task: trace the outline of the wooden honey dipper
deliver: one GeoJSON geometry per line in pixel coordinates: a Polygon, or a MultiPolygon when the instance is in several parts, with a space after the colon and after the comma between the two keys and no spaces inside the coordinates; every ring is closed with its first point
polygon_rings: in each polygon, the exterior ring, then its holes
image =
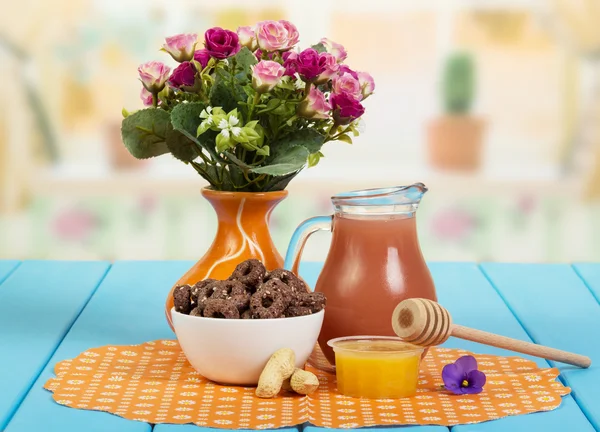
{"type": "Polygon", "coordinates": [[[420,298],[403,300],[395,309],[392,318],[392,324],[395,334],[405,341],[419,346],[426,347],[442,344],[451,336],[517,352],[577,366],[587,369],[591,364],[591,359],[585,356],[511,338],[475,329],[453,324],[449,312],[437,302],[420,298]]]}

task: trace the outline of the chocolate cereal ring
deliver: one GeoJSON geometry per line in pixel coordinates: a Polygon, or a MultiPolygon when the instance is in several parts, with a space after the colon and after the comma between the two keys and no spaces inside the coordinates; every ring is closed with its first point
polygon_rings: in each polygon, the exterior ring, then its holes
{"type": "Polygon", "coordinates": [[[320,292],[312,292],[301,295],[300,297],[298,306],[303,307],[308,307],[313,313],[320,311],[325,308],[326,302],[326,298],[324,294],[320,292]]]}
{"type": "Polygon", "coordinates": [[[232,301],[223,299],[215,299],[211,298],[206,300],[204,309],[203,310],[203,316],[208,318],[235,319],[239,319],[240,315],[238,309],[232,301]]]}
{"type": "Polygon", "coordinates": [[[304,282],[299,278],[292,272],[284,269],[275,269],[267,274],[264,279],[264,282],[274,279],[278,279],[290,287],[293,292],[302,293],[308,292],[308,289],[304,282]]]}
{"type": "Polygon", "coordinates": [[[311,315],[313,312],[310,307],[302,306],[289,306],[285,311],[285,316],[288,317],[296,317],[300,316],[311,315]]]}
{"type": "Polygon", "coordinates": [[[192,289],[192,306],[197,307],[201,310],[204,310],[206,300],[212,297],[221,285],[221,281],[219,281],[212,279],[207,279],[197,283],[192,289]]]}
{"type": "Polygon", "coordinates": [[[190,285],[180,285],[175,287],[174,292],[173,290],[174,306],[176,311],[185,314],[189,314],[192,308],[191,301],[191,289],[192,289],[190,285]]]}
{"type": "Polygon", "coordinates": [[[260,290],[253,294],[250,303],[250,308],[253,315],[256,318],[264,319],[277,318],[281,317],[285,309],[283,296],[280,292],[267,290],[260,290]]]}
{"type": "Polygon", "coordinates": [[[246,309],[240,316],[241,319],[253,319],[253,317],[252,313],[250,309],[246,309]]]}
{"type": "Polygon", "coordinates": [[[282,281],[274,278],[264,283],[259,286],[258,291],[272,291],[279,292],[282,296],[283,303],[285,308],[292,304],[297,296],[290,286],[286,284],[282,281]]]}
{"type": "Polygon", "coordinates": [[[249,259],[238,264],[228,280],[236,280],[251,288],[258,286],[265,276],[266,270],[263,264],[258,259],[249,259]]]}
{"type": "Polygon", "coordinates": [[[218,281],[214,279],[206,279],[196,283],[192,288],[191,295],[192,303],[198,304],[198,299],[203,297],[206,292],[206,287],[218,281]]]}

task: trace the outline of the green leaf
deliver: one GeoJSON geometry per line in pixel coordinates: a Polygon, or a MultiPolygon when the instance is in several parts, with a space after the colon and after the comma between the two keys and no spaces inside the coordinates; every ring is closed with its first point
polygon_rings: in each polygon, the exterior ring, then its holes
{"type": "Polygon", "coordinates": [[[211,125],[208,123],[201,122],[197,129],[196,136],[198,137],[211,128],[211,125]]]}
{"type": "Polygon", "coordinates": [[[235,146],[235,142],[230,138],[232,137],[226,137],[220,133],[216,136],[216,147],[218,152],[222,152],[229,148],[233,147],[235,146]]]}
{"type": "Polygon", "coordinates": [[[266,192],[280,190],[284,190],[291,181],[294,178],[298,175],[299,171],[297,171],[287,175],[278,177],[273,177],[270,182],[266,184],[263,190],[266,192]]]}
{"type": "Polygon", "coordinates": [[[260,155],[265,156],[269,156],[270,154],[270,148],[268,145],[264,145],[256,150],[257,154],[260,155]]]}
{"type": "Polygon", "coordinates": [[[223,108],[227,112],[228,112],[237,107],[237,104],[234,96],[227,82],[223,80],[219,75],[215,81],[215,83],[212,87],[210,91],[209,97],[211,106],[215,107],[218,106],[223,108]]]}
{"type": "Polygon", "coordinates": [[[239,186],[247,183],[244,177],[242,169],[238,165],[227,165],[227,170],[229,174],[226,178],[231,180],[231,190],[237,190],[232,186],[235,185],[239,186]]]}
{"type": "Polygon", "coordinates": [[[236,64],[236,69],[238,68],[247,75],[251,73],[251,67],[259,62],[256,57],[247,47],[244,47],[234,56],[236,64]]]}
{"type": "Polygon", "coordinates": [[[133,156],[139,159],[145,159],[158,156],[169,152],[166,142],[166,135],[170,125],[170,120],[169,113],[164,110],[156,108],[148,108],[136,112],[125,118],[122,122],[121,133],[124,145],[133,156]]]}
{"type": "Polygon", "coordinates": [[[345,134],[343,134],[336,139],[339,141],[341,141],[346,143],[351,144],[353,143],[352,139],[349,135],[345,134]]]}
{"type": "Polygon", "coordinates": [[[251,166],[247,164],[238,158],[232,153],[230,152],[226,151],[224,152],[223,152],[226,157],[236,165],[240,167],[240,168],[247,169],[251,168],[251,166]]]}
{"type": "Polygon", "coordinates": [[[315,152],[317,153],[310,154],[308,158],[308,168],[316,166],[319,162],[323,155],[321,152],[315,152]]]}
{"type": "Polygon", "coordinates": [[[218,189],[217,184],[219,178],[217,172],[216,167],[212,165],[208,165],[203,162],[191,162],[192,167],[206,180],[216,189],[218,189]]]}
{"type": "Polygon", "coordinates": [[[200,113],[206,108],[206,104],[199,102],[193,102],[191,103],[181,103],[175,106],[171,112],[171,122],[173,126],[173,129],[177,130],[192,140],[196,140],[198,128],[203,120],[200,117],[200,113]]]}
{"type": "Polygon", "coordinates": [[[202,102],[193,102],[189,103],[181,103],[175,106],[171,112],[171,121],[173,128],[178,131],[198,147],[198,153],[202,147],[216,160],[220,160],[215,150],[215,134],[211,133],[207,131],[198,137],[196,136],[199,127],[202,121],[200,114],[207,105],[202,102]]]}
{"type": "Polygon", "coordinates": [[[322,53],[327,51],[325,45],[321,43],[317,43],[319,44],[312,45],[311,48],[315,49],[318,53],[322,53]]]}
{"type": "Polygon", "coordinates": [[[306,165],[309,154],[308,150],[301,146],[291,148],[288,152],[278,155],[269,161],[269,164],[264,166],[253,168],[249,171],[259,174],[264,174],[276,176],[282,176],[301,170],[306,165]]]}
{"type": "Polygon", "coordinates": [[[200,150],[195,142],[191,140],[184,134],[177,130],[170,128],[166,137],[166,143],[169,150],[174,157],[182,161],[187,163],[192,161],[198,157],[200,150]]]}
{"type": "Polygon", "coordinates": [[[324,143],[325,137],[314,129],[307,128],[309,129],[301,129],[289,134],[275,142],[271,143],[272,150],[274,155],[287,152],[290,149],[297,146],[302,146],[306,148],[310,154],[314,153],[319,151],[324,143]]]}

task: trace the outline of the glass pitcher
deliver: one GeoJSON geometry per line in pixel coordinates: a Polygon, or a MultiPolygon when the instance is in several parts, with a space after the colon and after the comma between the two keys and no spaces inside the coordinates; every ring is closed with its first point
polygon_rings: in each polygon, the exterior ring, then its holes
{"type": "Polygon", "coordinates": [[[354,191],[332,196],[334,215],[310,218],[302,223],[293,234],[287,253],[284,267],[297,274],[302,251],[309,236],[318,230],[332,230],[332,239],[330,249],[314,289],[325,294],[327,298],[324,322],[318,344],[330,365],[334,364],[334,354],[327,341],[336,337],[359,335],[394,335],[391,323],[392,312],[398,303],[407,298],[421,297],[437,301],[433,280],[423,257],[418,240],[415,215],[421,199],[427,188],[421,182],[412,185],[354,191]]]}

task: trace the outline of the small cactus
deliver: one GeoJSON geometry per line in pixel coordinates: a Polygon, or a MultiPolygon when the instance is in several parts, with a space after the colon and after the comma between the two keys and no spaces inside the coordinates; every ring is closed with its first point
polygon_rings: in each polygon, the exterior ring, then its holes
{"type": "Polygon", "coordinates": [[[470,55],[465,53],[454,53],[448,57],[445,63],[442,86],[443,100],[445,111],[450,114],[466,114],[470,109],[473,101],[475,89],[475,68],[474,63],[470,55]]]}

